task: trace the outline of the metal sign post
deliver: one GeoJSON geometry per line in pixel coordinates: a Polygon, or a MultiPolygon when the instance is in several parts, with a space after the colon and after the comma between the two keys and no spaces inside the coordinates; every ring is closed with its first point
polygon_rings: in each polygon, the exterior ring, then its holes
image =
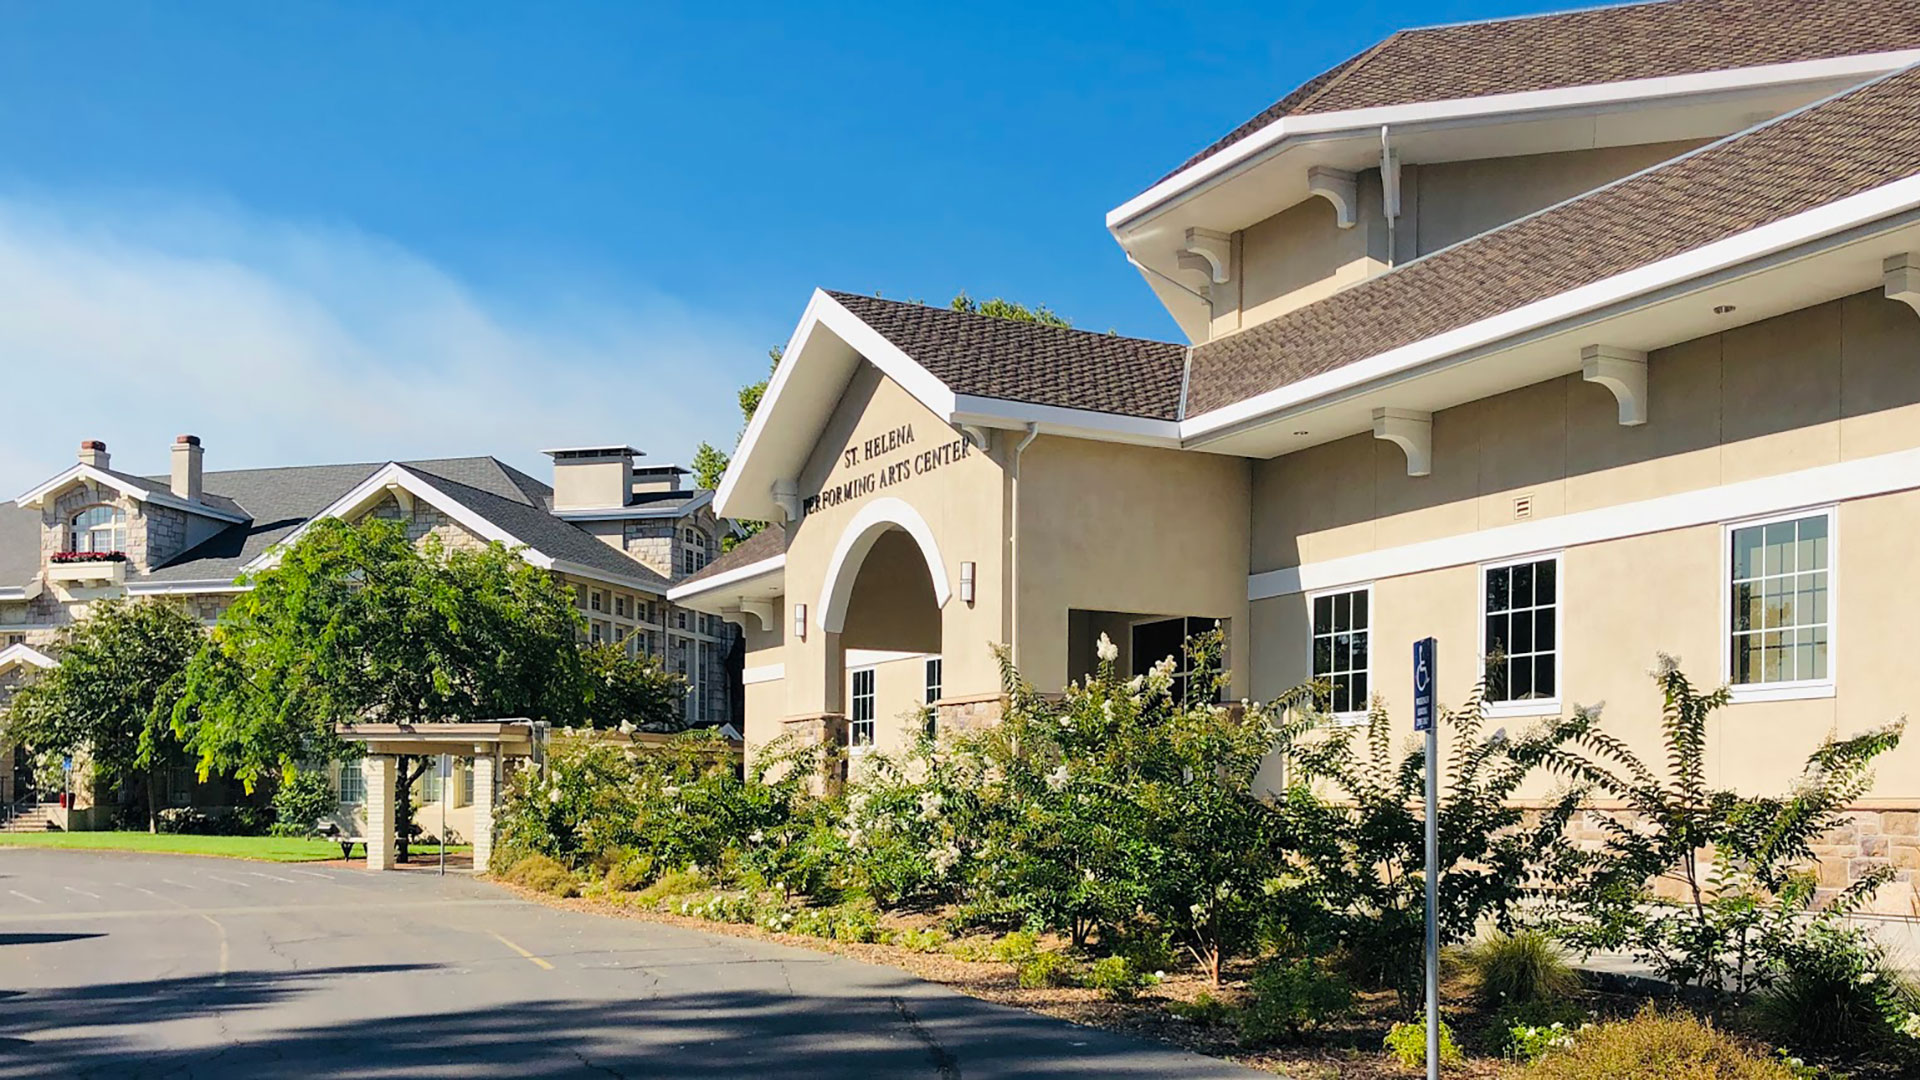
{"type": "Polygon", "coordinates": [[[1414,730],[1425,733],[1425,964],[1427,1080],[1439,1080],[1438,914],[1437,907],[1438,843],[1437,829],[1438,745],[1436,717],[1437,641],[1430,637],[1414,642],[1414,730]]]}
{"type": "Polygon", "coordinates": [[[439,792],[441,824],[439,839],[439,875],[445,876],[448,841],[446,813],[450,794],[451,767],[452,755],[444,753],[440,755],[436,766],[440,775],[439,792]]]}

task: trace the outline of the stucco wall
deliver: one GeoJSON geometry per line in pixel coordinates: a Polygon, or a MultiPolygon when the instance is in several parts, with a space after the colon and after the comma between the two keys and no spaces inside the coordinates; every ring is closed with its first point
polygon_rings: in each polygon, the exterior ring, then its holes
{"type": "Polygon", "coordinates": [[[1228,662],[1234,695],[1244,694],[1247,683],[1246,567],[1250,465],[1242,459],[1209,454],[1120,445],[1042,436],[1024,453],[1019,480],[1019,632],[1017,660],[1024,675],[1041,691],[1060,691],[1068,680],[1069,613],[1072,609],[1228,619],[1228,662]]]}
{"type": "Polygon", "coordinates": [[[1417,230],[1419,254],[1427,254],[1681,154],[1700,144],[1698,140],[1689,140],[1493,159],[1418,165],[1419,183],[1413,214],[1417,230]]]}
{"type": "MultiPolygon", "coordinates": [[[[1515,525],[1515,497],[1530,497],[1532,522],[1920,447],[1920,321],[1904,306],[1868,292],[1657,352],[1650,359],[1650,422],[1642,428],[1621,428],[1610,394],[1571,375],[1436,414],[1432,476],[1409,479],[1400,450],[1362,435],[1254,466],[1252,566],[1257,571],[1297,566],[1515,525]]],[[[1710,687],[1725,680],[1724,527],[1715,522],[1570,546],[1561,556],[1561,695],[1563,702],[1605,702],[1608,728],[1646,755],[1657,750],[1660,701],[1647,673],[1658,651],[1677,654],[1696,683],[1710,687]]],[[[1716,782],[1747,790],[1779,791],[1826,734],[1855,732],[1913,711],[1919,698],[1907,658],[1906,610],[1920,586],[1911,540],[1920,521],[1920,490],[1901,490],[1839,502],[1833,544],[1833,689],[1831,696],[1733,704],[1718,719],[1710,752],[1716,782]]],[[[1430,633],[1440,639],[1442,698],[1463,700],[1479,672],[1481,602],[1478,562],[1374,579],[1372,681],[1400,723],[1409,713],[1410,641],[1430,633]]],[[[1307,678],[1309,661],[1307,597],[1297,593],[1253,603],[1254,693],[1266,697],[1307,678]]],[[[1874,800],[1920,801],[1920,740],[1912,740],[1881,762],[1874,800]]]]}

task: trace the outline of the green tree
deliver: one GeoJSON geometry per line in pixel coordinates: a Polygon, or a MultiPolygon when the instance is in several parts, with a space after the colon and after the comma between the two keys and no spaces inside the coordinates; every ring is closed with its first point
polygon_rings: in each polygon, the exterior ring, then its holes
{"type": "MultiPolygon", "coordinates": [[[[250,578],[251,588],[226,612],[187,672],[185,693],[174,713],[174,727],[196,757],[201,773],[230,772],[250,789],[265,775],[290,773],[298,763],[342,758],[347,751],[334,734],[335,725],[348,722],[414,723],[518,717],[569,725],[584,720],[590,692],[577,643],[579,619],[567,586],[497,543],[481,550],[447,549],[432,535],[416,547],[401,523],[373,518],[354,525],[326,518],[283,552],[279,564],[250,578]]],[[[427,765],[425,758],[416,770],[403,760],[397,779],[396,824],[410,822],[410,787],[427,765]]]]}
{"type": "Polygon", "coordinates": [[[686,728],[680,707],[687,688],[684,679],[664,671],[655,658],[627,655],[623,644],[605,643],[583,650],[582,661],[585,678],[591,692],[586,719],[590,726],[598,729],[625,728],[657,732],[675,732],[686,728]]]}
{"type": "Polygon", "coordinates": [[[97,781],[114,788],[134,783],[144,788],[149,831],[156,827],[160,770],[185,759],[171,725],[191,661],[204,642],[201,624],[180,605],[166,601],[113,599],[95,604],[88,618],[64,630],[57,647],[60,663],[20,689],[9,706],[9,737],[38,751],[63,755],[86,753],[97,781]]]}
{"type": "Polygon", "coordinates": [[[963,290],[953,298],[949,305],[951,310],[1013,321],[1070,329],[1072,322],[1043,305],[1030,308],[1018,302],[997,297],[982,301],[975,300],[963,290]]]}

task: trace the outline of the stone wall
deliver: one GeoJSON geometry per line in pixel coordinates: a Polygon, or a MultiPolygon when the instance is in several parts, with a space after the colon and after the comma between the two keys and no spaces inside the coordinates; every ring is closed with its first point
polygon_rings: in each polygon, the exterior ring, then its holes
{"type": "Polygon", "coordinates": [[[623,547],[627,554],[662,576],[672,580],[676,579],[675,560],[677,521],[668,519],[641,519],[624,523],[623,547]]]}
{"type": "Polygon", "coordinates": [[[135,503],[129,515],[129,535],[128,554],[130,563],[141,572],[146,572],[184,551],[187,545],[188,524],[186,512],[168,507],[135,503]]]}
{"type": "Polygon", "coordinates": [[[406,510],[390,492],[367,512],[367,517],[405,522],[407,537],[417,545],[428,535],[436,535],[448,549],[484,549],[489,542],[475,534],[438,509],[416,499],[411,511],[406,510]]]}

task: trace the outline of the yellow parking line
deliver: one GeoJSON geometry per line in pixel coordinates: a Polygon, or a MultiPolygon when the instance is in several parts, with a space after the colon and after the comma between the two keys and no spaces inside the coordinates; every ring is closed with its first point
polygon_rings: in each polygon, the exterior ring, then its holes
{"type": "Polygon", "coordinates": [[[523,957],[540,967],[547,970],[553,970],[553,965],[546,960],[532,953],[496,932],[489,932],[502,943],[523,957]]]}

